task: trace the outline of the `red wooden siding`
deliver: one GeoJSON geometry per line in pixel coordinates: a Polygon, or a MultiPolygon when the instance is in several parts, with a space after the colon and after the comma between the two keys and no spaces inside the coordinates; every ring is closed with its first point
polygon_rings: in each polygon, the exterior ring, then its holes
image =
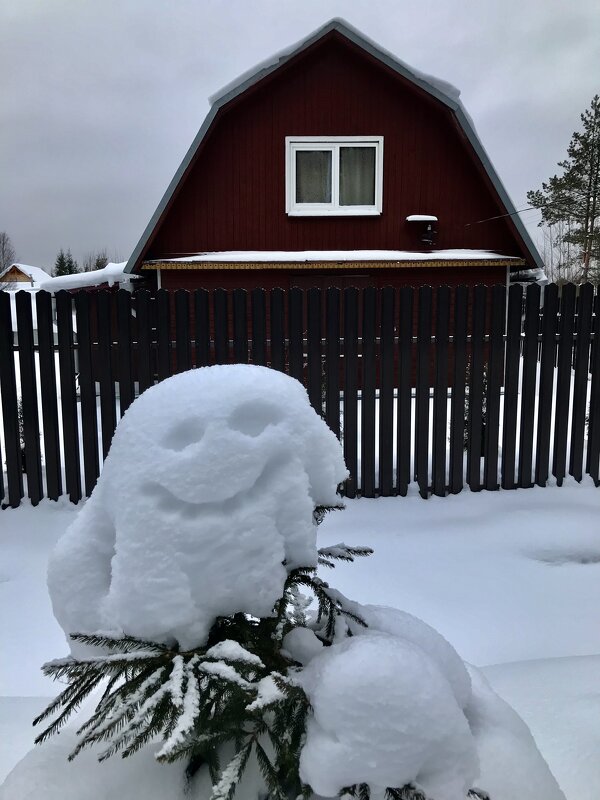
{"type": "Polygon", "coordinates": [[[209,290],[219,288],[230,289],[243,288],[249,291],[255,288],[271,289],[276,288],[288,289],[297,286],[304,289],[314,287],[325,289],[331,286],[342,288],[353,286],[360,288],[371,286],[379,288],[390,286],[398,287],[427,285],[436,286],[448,285],[452,287],[481,283],[489,286],[506,283],[506,271],[504,267],[484,267],[412,268],[371,270],[367,267],[353,271],[333,270],[328,272],[313,270],[300,271],[296,269],[282,270],[161,270],[161,288],[172,290],[182,288],[192,291],[200,286],[209,290]]]}
{"type": "Polygon", "coordinates": [[[175,257],[201,251],[237,250],[424,249],[415,226],[405,222],[406,215],[417,213],[436,214],[439,219],[436,249],[485,248],[507,255],[529,257],[507,218],[473,226],[476,221],[505,213],[488,178],[449,109],[335,33],[329,34],[223,108],[216,117],[173,201],[160,222],[143,260],[175,257]],[[377,217],[318,218],[288,217],[285,212],[285,136],[384,135],[383,213],[377,217]]]}

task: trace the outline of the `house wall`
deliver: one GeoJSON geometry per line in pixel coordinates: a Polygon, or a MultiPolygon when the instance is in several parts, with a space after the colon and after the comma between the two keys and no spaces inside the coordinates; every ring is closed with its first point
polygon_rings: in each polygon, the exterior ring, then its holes
{"type": "Polygon", "coordinates": [[[472,223],[504,213],[488,178],[449,109],[335,33],[324,38],[221,109],[156,231],[143,260],[174,257],[201,251],[237,250],[424,249],[416,226],[405,221],[406,215],[418,213],[435,214],[439,219],[436,248],[482,248],[526,258],[527,254],[507,218],[481,224],[472,223]],[[376,217],[288,217],[285,212],[285,136],[384,135],[383,213],[376,217]]]}
{"type": "Polygon", "coordinates": [[[161,270],[161,288],[173,290],[181,288],[191,290],[201,287],[210,290],[218,288],[230,289],[243,288],[249,291],[255,288],[271,289],[276,288],[288,289],[296,286],[304,289],[315,287],[325,289],[331,286],[342,288],[353,286],[360,288],[371,286],[379,288],[390,286],[398,287],[428,285],[435,287],[446,285],[451,286],[484,284],[489,286],[506,283],[506,268],[496,266],[474,267],[373,269],[367,266],[352,270],[301,270],[297,269],[283,270],[161,270]]]}

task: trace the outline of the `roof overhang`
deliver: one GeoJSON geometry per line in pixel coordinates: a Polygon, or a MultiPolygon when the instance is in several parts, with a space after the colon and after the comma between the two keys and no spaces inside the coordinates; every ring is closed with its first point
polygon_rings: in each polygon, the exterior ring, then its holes
{"type": "Polygon", "coordinates": [[[477,135],[472,121],[459,98],[459,91],[448,83],[415,70],[375,43],[344,21],[336,18],[330,21],[290,49],[261,64],[211,98],[212,106],[200,129],[130,257],[125,268],[125,272],[133,272],[139,267],[157,225],[168,207],[207,133],[220,110],[243,93],[317,42],[329,33],[335,31],[380,62],[436,99],[452,111],[459,125],[476,154],[525,247],[533,264],[543,270],[543,262],[481,142],[477,135]]]}

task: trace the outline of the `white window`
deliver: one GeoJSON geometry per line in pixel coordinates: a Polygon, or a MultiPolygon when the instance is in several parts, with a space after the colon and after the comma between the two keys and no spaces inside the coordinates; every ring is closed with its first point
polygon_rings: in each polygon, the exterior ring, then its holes
{"type": "Polygon", "coordinates": [[[377,215],[382,212],[383,154],[383,137],[378,136],[352,137],[286,137],[286,210],[289,215],[298,216],[352,215],[356,216],[377,215]]]}

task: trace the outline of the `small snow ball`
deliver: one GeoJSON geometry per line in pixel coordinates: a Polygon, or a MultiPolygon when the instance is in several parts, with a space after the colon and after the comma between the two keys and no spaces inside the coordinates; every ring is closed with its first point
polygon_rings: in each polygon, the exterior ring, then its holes
{"type": "Polygon", "coordinates": [[[215,618],[242,611],[258,616],[269,616],[290,568],[316,565],[316,532],[313,520],[314,506],[337,504],[337,485],[348,476],[338,440],[311,407],[305,390],[297,381],[277,371],[250,365],[230,365],[204,368],[182,373],[149,389],[135,401],[120,422],[96,489],[58,544],[49,564],[48,584],[56,618],[66,632],[117,632],[191,648],[204,642],[215,618]]]}
{"type": "Polygon", "coordinates": [[[401,787],[411,782],[435,800],[464,800],[478,773],[478,762],[475,743],[466,718],[458,704],[448,680],[433,659],[422,649],[406,639],[381,633],[352,637],[323,650],[310,661],[298,678],[309,698],[313,710],[307,724],[306,741],[300,757],[300,778],[322,796],[335,796],[346,786],[367,782],[376,795],[382,795],[386,787],[401,787]]]}

